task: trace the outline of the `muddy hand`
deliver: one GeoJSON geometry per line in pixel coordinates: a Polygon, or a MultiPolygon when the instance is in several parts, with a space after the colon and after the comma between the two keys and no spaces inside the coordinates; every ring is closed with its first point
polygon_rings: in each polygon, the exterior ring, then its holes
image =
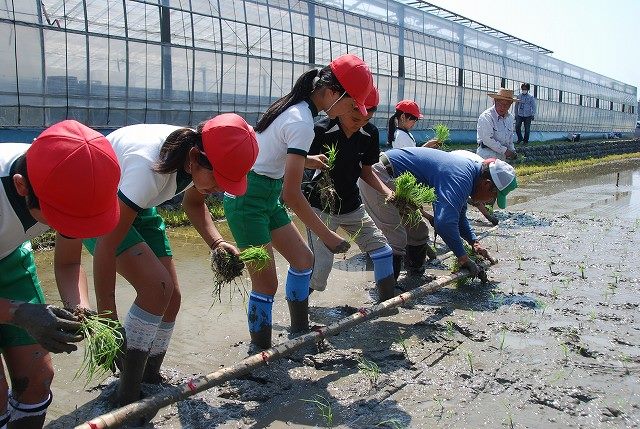
{"type": "Polygon", "coordinates": [[[350,247],[350,243],[348,241],[344,240],[333,249],[330,249],[332,253],[336,254],[343,253],[344,253],[348,251],[350,247]]]}
{"type": "Polygon", "coordinates": [[[80,323],[73,314],[61,308],[49,305],[41,304],[22,303],[17,308],[10,323],[25,329],[40,345],[49,351],[54,353],[69,352],[76,350],[77,346],[69,343],[82,341],[83,336],[76,334],[80,329],[80,323]]]}
{"type": "MultiPolygon", "coordinates": [[[[463,265],[462,263],[462,268],[463,268],[469,271],[470,275],[471,278],[478,277],[479,277],[481,270],[477,264],[469,258],[463,265]]],[[[486,278],[486,273],[485,276],[486,278]]]]}

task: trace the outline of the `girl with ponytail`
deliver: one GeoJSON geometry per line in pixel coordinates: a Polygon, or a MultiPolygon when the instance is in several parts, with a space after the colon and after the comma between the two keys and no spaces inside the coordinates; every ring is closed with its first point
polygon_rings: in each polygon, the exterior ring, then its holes
{"type": "MultiPolygon", "coordinates": [[[[141,382],[161,382],[160,367],[166,352],[180,305],[180,294],[175,267],[163,220],[156,211],[156,206],[183,192],[183,207],[191,222],[206,243],[213,249],[220,246],[231,252],[239,253],[235,247],[225,242],[216,228],[205,204],[205,195],[223,190],[232,194],[241,195],[246,191],[246,175],[256,158],[258,150],[254,131],[239,115],[230,113],[219,115],[199,125],[196,130],[163,124],[143,124],[128,126],[117,130],[107,136],[122,168],[118,191],[121,218],[112,232],[96,239],[85,240],[85,245],[94,256],[94,277],[98,313],[117,319],[115,299],[115,279],[117,271],[135,288],[137,295],[123,322],[126,340],[118,391],[118,401],[120,406],[139,400],[141,382]]],[[[86,291],[80,293],[76,305],[88,308],[88,297],[86,291]]]]}
{"type": "Polygon", "coordinates": [[[307,153],[314,138],[314,117],[323,110],[331,119],[356,109],[366,116],[365,100],[372,88],[372,77],[367,65],[355,55],[342,55],[320,70],[311,70],[300,76],[291,91],[271,105],[257,123],[256,130],[260,152],[248,179],[247,193],[241,197],[225,194],[224,207],[230,229],[239,247],[264,246],[271,256],[270,263],[259,270],[248,264],[252,285],[248,307],[249,331],[253,347],[264,349],[271,346],[272,306],[278,283],[273,253],[274,248],[290,263],[286,283],[286,293],[291,320],[291,332],[302,332],[308,330],[308,301],[310,277],[313,264],[313,254],[285,210],[283,203],[336,254],[349,249],[349,243],[325,226],[313,210],[301,192],[301,183],[307,153]]]}
{"type": "Polygon", "coordinates": [[[417,104],[411,100],[401,100],[396,106],[396,111],[390,118],[388,124],[388,145],[394,148],[412,147],[416,147],[416,142],[410,131],[415,125],[418,119],[423,117],[417,104]]]}

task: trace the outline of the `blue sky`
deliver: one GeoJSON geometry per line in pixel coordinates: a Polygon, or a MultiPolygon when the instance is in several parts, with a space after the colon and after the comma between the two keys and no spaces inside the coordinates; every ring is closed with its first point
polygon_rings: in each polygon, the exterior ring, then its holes
{"type": "Polygon", "coordinates": [[[640,93],[640,0],[462,0],[427,0],[431,3],[553,51],[552,56],[562,60],[637,87],[640,93]]]}

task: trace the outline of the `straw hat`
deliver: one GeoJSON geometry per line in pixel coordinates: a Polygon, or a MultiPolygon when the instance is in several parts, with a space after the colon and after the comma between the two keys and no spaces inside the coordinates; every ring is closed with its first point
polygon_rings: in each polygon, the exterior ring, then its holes
{"type": "Polygon", "coordinates": [[[513,90],[504,88],[500,88],[497,92],[498,93],[488,93],[488,96],[494,99],[502,100],[517,101],[517,97],[514,97],[514,93],[513,90]]]}

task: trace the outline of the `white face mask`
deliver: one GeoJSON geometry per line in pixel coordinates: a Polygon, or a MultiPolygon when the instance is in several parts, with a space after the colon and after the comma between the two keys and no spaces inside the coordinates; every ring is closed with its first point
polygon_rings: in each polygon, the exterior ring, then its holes
{"type": "Polygon", "coordinates": [[[528,90],[521,90],[522,95],[523,94],[527,94],[528,92],[528,90]]]}

